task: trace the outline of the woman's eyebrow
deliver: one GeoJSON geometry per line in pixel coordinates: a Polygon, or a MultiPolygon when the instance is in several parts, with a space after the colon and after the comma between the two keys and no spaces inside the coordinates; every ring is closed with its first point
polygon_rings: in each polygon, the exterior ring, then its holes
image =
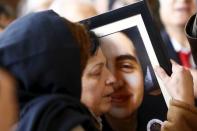
{"type": "Polygon", "coordinates": [[[93,64],[92,68],[99,67],[100,68],[104,66],[104,63],[99,63],[94,65],[93,64]]]}
{"type": "Polygon", "coordinates": [[[127,60],[135,61],[137,64],[137,60],[136,57],[133,56],[129,54],[124,54],[126,55],[121,55],[116,58],[116,61],[120,61],[127,60]]]}

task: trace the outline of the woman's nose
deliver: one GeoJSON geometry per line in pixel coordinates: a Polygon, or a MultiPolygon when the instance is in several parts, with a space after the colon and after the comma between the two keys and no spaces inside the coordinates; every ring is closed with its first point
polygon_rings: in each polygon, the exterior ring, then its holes
{"type": "Polygon", "coordinates": [[[106,82],[106,85],[113,85],[116,81],[116,79],[114,75],[106,68],[107,75],[106,73],[107,77],[106,82]]]}
{"type": "Polygon", "coordinates": [[[112,85],[116,82],[116,78],[110,73],[106,81],[107,86],[108,85],[112,85]]]}

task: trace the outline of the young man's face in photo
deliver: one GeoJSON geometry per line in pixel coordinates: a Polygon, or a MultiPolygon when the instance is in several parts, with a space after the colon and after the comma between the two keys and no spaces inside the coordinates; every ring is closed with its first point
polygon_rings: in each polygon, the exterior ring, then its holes
{"type": "Polygon", "coordinates": [[[108,114],[116,118],[126,118],[131,116],[131,114],[137,110],[141,103],[143,98],[144,86],[144,82],[142,70],[137,57],[136,54],[134,46],[131,40],[125,35],[121,33],[115,33],[104,38],[101,45],[103,52],[107,59],[107,64],[109,69],[115,77],[117,81],[114,85],[114,92],[112,95],[112,107],[109,113],[108,114]]]}

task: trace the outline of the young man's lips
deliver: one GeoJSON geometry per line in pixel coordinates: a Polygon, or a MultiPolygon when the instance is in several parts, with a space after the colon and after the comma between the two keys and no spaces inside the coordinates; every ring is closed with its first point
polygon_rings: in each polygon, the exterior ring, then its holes
{"type": "Polygon", "coordinates": [[[190,8],[186,6],[187,7],[181,7],[175,9],[178,11],[189,11],[190,8]]]}
{"type": "Polygon", "coordinates": [[[125,95],[118,95],[112,96],[112,102],[115,103],[123,103],[128,100],[131,96],[132,95],[127,94],[125,95]]]}

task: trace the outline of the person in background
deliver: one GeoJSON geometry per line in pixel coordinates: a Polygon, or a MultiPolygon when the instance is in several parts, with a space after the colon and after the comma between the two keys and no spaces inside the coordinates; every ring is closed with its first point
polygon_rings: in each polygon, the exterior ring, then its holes
{"type": "Polygon", "coordinates": [[[97,12],[95,8],[92,3],[87,1],[88,2],[77,0],[78,1],[68,0],[56,0],[51,4],[52,5],[48,8],[53,10],[61,16],[68,19],[69,20],[73,22],[77,22],[90,17],[97,15],[97,12]]]}
{"type": "MultiPolygon", "coordinates": [[[[167,52],[170,58],[174,60],[185,67],[190,68],[190,70],[192,74],[194,79],[197,80],[197,73],[196,66],[193,60],[189,43],[185,35],[184,30],[187,21],[190,17],[196,10],[197,6],[195,0],[181,0],[183,1],[169,0],[165,1],[163,0],[159,0],[159,13],[161,21],[163,25],[163,29],[161,32],[162,37],[166,46],[167,52]]],[[[197,86],[195,83],[194,88],[194,92],[196,99],[196,106],[197,104],[197,86]]]]}
{"type": "Polygon", "coordinates": [[[48,10],[49,7],[53,1],[54,0],[20,0],[17,8],[17,17],[21,17],[26,15],[30,13],[41,11],[48,10]]]}
{"type": "MultiPolygon", "coordinates": [[[[12,125],[17,122],[18,118],[18,106],[17,99],[15,90],[15,82],[16,84],[14,77],[1,68],[0,70],[0,74],[3,76],[0,76],[0,115],[0,129],[4,131],[9,131],[11,126],[12,125]]],[[[13,11],[12,8],[7,5],[3,3],[0,3],[0,36],[2,32],[15,18],[15,16],[13,11]]]]}
{"type": "Polygon", "coordinates": [[[188,41],[184,33],[184,28],[186,23],[189,18],[196,10],[196,1],[194,0],[180,0],[182,1],[176,0],[159,0],[159,13],[161,21],[163,25],[163,29],[161,32],[165,45],[166,43],[167,51],[168,53],[170,58],[174,60],[178,63],[188,68],[195,68],[195,63],[194,65],[193,59],[191,55],[190,48],[188,41]]]}
{"type": "Polygon", "coordinates": [[[98,13],[101,14],[111,10],[113,10],[127,5],[132,4],[139,1],[140,0],[94,0],[94,2],[93,2],[96,8],[98,13]]]}
{"type": "Polygon", "coordinates": [[[5,4],[1,3],[0,4],[0,31],[1,33],[4,29],[5,28],[15,19],[15,15],[14,12],[11,7],[5,4]]]}
{"type": "Polygon", "coordinates": [[[0,71],[0,129],[3,131],[9,131],[12,129],[10,128],[14,129],[14,127],[12,127],[16,122],[17,124],[18,118],[18,113],[19,115],[18,108],[18,103],[16,93],[16,81],[14,77],[4,69],[1,68],[0,71]]]}

